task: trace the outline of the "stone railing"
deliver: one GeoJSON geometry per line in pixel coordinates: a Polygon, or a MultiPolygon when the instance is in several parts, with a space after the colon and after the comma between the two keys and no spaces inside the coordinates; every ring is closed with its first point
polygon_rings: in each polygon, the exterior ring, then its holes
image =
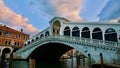
{"type": "Polygon", "coordinates": [[[43,37],[37,40],[26,46],[25,46],[21,49],[16,52],[18,52],[22,51],[22,52],[37,45],[41,44],[41,43],[49,41],[50,43],[50,41],[54,41],[65,42],[75,44],[86,45],[99,46],[108,47],[118,49],[120,49],[120,43],[108,41],[99,40],[95,39],[85,38],[74,37],[68,36],[56,35],[53,35],[49,36],[43,37]]]}

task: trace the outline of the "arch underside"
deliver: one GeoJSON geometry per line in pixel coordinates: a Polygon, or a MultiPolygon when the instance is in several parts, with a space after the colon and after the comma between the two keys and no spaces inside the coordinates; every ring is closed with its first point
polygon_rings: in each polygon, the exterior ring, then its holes
{"type": "Polygon", "coordinates": [[[46,43],[48,44],[44,44],[35,49],[30,55],[29,57],[33,58],[40,61],[59,61],[60,57],[68,51],[74,48],[67,45],[59,43],[46,43]]]}

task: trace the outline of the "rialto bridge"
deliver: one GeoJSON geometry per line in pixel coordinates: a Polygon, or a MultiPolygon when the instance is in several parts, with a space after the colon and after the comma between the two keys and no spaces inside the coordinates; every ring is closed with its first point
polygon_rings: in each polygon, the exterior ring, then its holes
{"type": "Polygon", "coordinates": [[[116,60],[120,59],[120,24],[118,23],[109,23],[91,22],[71,22],[68,20],[64,18],[60,17],[55,17],[49,22],[50,24],[50,26],[44,30],[33,36],[27,41],[24,43],[24,47],[19,50],[16,52],[16,56],[23,59],[27,59],[30,57],[41,60],[58,60],[63,54],[69,50],[74,49],[81,52],[83,54],[87,57],[88,57],[88,54],[91,54],[92,62],[96,63],[99,62],[100,62],[99,56],[100,52],[103,56],[104,62],[107,63],[113,63],[114,60],[116,60]]]}

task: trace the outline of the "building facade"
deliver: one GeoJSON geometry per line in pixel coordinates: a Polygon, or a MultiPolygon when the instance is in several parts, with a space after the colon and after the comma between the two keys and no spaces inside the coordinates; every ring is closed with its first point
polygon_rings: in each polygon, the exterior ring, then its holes
{"type": "Polygon", "coordinates": [[[7,47],[5,46],[11,47],[15,50],[21,48],[26,40],[28,40],[30,36],[27,34],[23,33],[23,29],[21,29],[21,31],[16,30],[9,27],[5,25],[2,25],[1,23],[0,28],[0,47],[5,47],[3,46],[7,47]]]}

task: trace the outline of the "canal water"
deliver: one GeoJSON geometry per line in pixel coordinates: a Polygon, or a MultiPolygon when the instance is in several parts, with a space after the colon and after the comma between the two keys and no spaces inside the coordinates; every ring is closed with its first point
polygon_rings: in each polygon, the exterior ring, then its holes
{"type": "MultiPolygon", "coordinates": [[[[71,59],[67,59],[62,61],[56,62],[44,62],[36,61],[36,63],[35,66],[36,64],[35,68],[77,68],[76,61],[76,60],[75,58],[73,62],[72,63],[71,59]]],[[[14,60],[13,63],[13,68],[29,68],[29,62],[28,61],[18,60],[14,60]]]]}
{"type": "MultiPolygon", "coordinates": [[[[36,63],[35,66],[36,64],[35,68],[76,68],[76,62],[75,62],[72,64],[70,59],[67,59],[67,60],[56,62],[44,62],[36,61],[36,63]]],[[[14,60],[13,63],[13,68],[29,68],[29,62],[28,61],[18,60],[14,60]]]]}

